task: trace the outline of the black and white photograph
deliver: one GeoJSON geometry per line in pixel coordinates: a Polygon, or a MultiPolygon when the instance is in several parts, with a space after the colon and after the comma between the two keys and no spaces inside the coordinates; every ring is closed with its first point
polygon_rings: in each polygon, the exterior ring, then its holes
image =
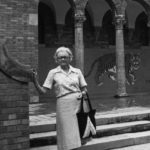
{"type": "Polygon", "coordinates": [[[0,150],[150,150],[150,0],[0,0],[0,150]]]}

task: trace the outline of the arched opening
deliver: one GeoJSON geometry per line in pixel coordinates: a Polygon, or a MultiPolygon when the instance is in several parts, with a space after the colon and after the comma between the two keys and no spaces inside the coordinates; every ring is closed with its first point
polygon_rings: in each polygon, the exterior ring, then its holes
{"type": "Polygon", "coordinates": [[[55,14],[51,8],[49,6],[42,2],[39,2],[38,11],[38,29],[39,37],[38,35],[39,44],[46,44],[44,45],[49,46],[53,45],[56,40],[57,36],[56,37],[57,33],[56,26],[55,14]]]}
{"type": "MultiPolygon", "coordinates": [[[[75,31],[74,26],[74,10],[75,9],[71,8],[67,11],[65,18],[65,24],[63,28],[63,32],[59,40],[59,44],[62,44],[66,46],[72,46],[74,43],[74,29],[75,31]]],[[[85,47],[88,43],[89,44],[93,41],[94,37],[94,27],[92,19],[87,9],[85,9],[85,14],[86,20],[83,24],[83,29],[84,41],[85,47]]]]}
{"type": "MultiPolygon", "coordinates": [[[[38,9],[38,40],[39,44],[38,51],[38,68],[39,80],[41,84],[43,84],[49,70],[55,66],[55,63],[53,57],[55,49],[55,43],[57,39],[57,30],[56,21],[55,10],[52,8],[54,8],[51,2],[49,1],[48,5],[44,0],[41,2],[39,2],[38,9]]],[[[48,93],[47,95],[39,95],[39,101],[41,102],[46,100],[46,99],[50,97],[48,93]]],[[[53,92],[50,92],[51,97],[53,98],[50,99],[53,99],[54,95],[53,97],[53,92]]]]}
{"type": "Polygon", "coordinates": [[[141,45],[147,46],[148,44],[148,29],[147,25],[148,21],[148,18],[144,11],[141,13],[140,13],[136,19],[135,23],[135,27],[134,40],[135,41],[141,45]]]}
{"type": "MultiPolygon", "coordinates": [[[[99,39],[100,41],[104,41],[104,42],[109,44],[110,45],[115,45],[116,34],[115,29],[115,24],[112,10],[108,10],[104,15],[102,21],[102,27],[100,32],[99,39]]],[[[124,35],[124,41],[126,45],[128,42],[128,20],[126,15],[125,18],[126,16],[125,20],[125,24],[123,25],[124,35]]]]}
{"type": "Polygon", "coordinates": [[[92,17],[87,9],[85,9],[85,15],[86,19],[84,23],[83,24],[83,30],[84,40],[85,46],[89,46],[89,44],[94,44],[92,42],[94,41],[94,37],[95,31],[93,22],[93,18],[92,17]]]}
{"type": "Polygon", "coordinates": [[[113,14],[111,10],[108,10],[105,14],[102,21],[102,28],[100,36],[101,36],[100,39],[101,40],[107,42],[108,42],[109,45],[115,45],[115,26],[113,22],[113,14]]]}
{"type": "Polygon", "coordinates": [[[59,36],[59,40],[58,44],[71,47],[74,43],[74,12],[73,8],[70,8],[67,12],[65,16],[65,24],[64,24],[62,33],[60,37],[59,36]]]}

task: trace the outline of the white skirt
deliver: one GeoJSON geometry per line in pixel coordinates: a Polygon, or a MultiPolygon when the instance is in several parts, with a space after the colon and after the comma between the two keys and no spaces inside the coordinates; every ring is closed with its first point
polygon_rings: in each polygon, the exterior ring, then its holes
{"type": "Polygon", "coordinates": [[[81,145],[81,141],[79,131],[78,123],[77,119],[76,114],[78,111],[80,107],[80,100],[77,100],[77,98],[79,95],[79,93],[74,93],[67,95],[57,99],[56,113],[57,133],[57,142],[58,150],[69,150],[80,147],[81,145]]]}

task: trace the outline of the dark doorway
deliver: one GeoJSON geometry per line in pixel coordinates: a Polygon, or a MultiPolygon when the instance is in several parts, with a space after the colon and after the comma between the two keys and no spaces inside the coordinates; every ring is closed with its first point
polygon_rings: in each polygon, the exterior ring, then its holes
{"type": "Polygon", "coordinates": [[[55,35],[57,35],[56,26],[55,14],[51,7],[50,7],[42,2],[39,2],[38,11],[38,30],[39,34],[38,41],[39,39],[39,44],[44,44],[48,46],[53,45],[55,41],[57,36],[55,35]]]}
{"type": "Polygon", "coordinates": [[[135,30],[134,39],[136,42],[141,44],[142,45],[147,46],[148,44],[148,26],[147,28],[148,19],[147,14],[146,16],[145,12],[143,12],[139,14],[135,22],[135,30]]]}

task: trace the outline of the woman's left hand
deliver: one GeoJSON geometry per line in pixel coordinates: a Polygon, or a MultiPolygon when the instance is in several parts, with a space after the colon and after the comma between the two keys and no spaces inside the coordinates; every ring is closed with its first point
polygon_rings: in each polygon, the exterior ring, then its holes
{"type": "Polygon", "coordinates": [[[80,100],[82,99],[82,93],[79,94],[77,99],[80,100]]]}
{"type": "Polygon", "coordinates": [[[84,99],[85,101],[87,99],[87,95],[86,91],[82,91],[81,94],[82,92],[82,96],[84,99]]]}
{"type": "Polygon", "coordinates": [[[79,95],[77,99],[80,100],[81,100],[83,96],[84,100],[88,99],[87,98],[87,94],[86,91],[82,91],[79,95]]]}

